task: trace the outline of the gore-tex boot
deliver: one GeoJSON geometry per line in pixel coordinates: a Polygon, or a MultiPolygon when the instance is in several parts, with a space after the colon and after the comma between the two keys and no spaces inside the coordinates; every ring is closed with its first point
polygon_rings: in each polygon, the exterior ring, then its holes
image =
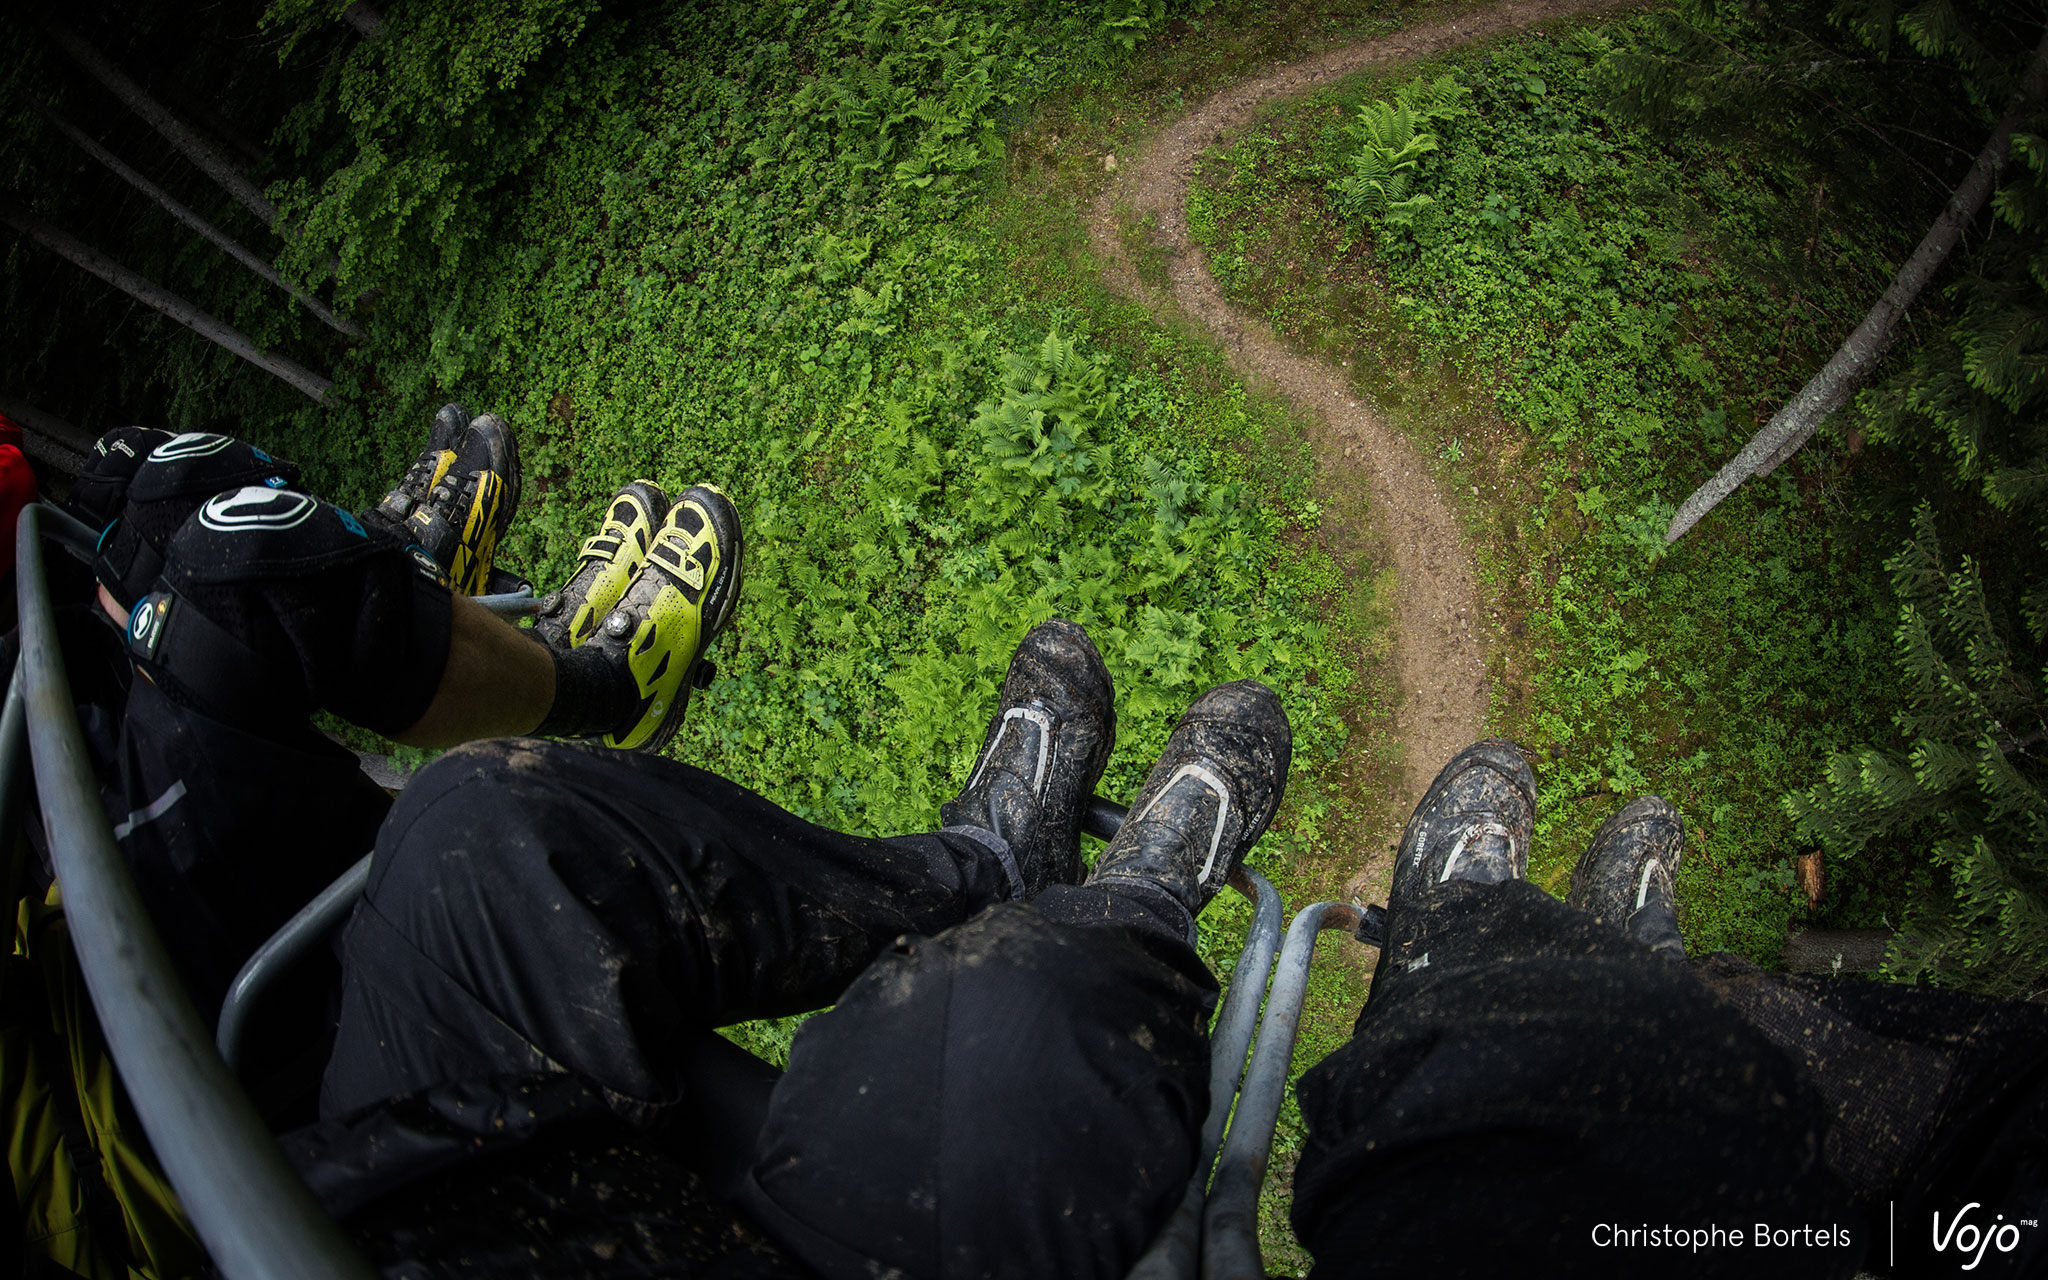
{"type": "Polygon", "coordinates": [[[1676,912],[1675,878],[1683,857],[1684,825],[1678,810],[1656,795],[1634,799],[1602,824],[1574,870],[1567,903],[1618,927],[1659,954],[1682,960],[1684,949],[1676,912]]]}
{"type": "Polygon", "coordinates": [[[996,852],[1010,878],[1013,897],[1030,898],[1052,883],[1072,884],[1080,880],[1080,822],[1115,742],[1113,690],[1106,665],[1081,626],[1056,618],[1036,626],[1020,641],[1003,683],[999,704],[969,778],[958,797],[940,807],[944,830],[974,838],[996,852]]]}
{"type": "Polygon", "coordinates": [[[1226,882],[1269,823],[1281,801],[1291,757],[1291,727],[1277,694],[1256,680],[1243,680],[1213,688],[1194,702],[1178,722],[1118,832],[1097,859],[1089,885],[1131,884],[1165,890],[1193,919],[1226,882]]]}
{"type": "Polygon", "coordinates": [[[1533,774],[1519,747],[1503,740],[1485,740],[1464,749],[1441,770],[1405,827],[1389,892],[1389,920],[1419,905],[1433,886],[1454,880],[1486,884],[1524,878],[1537,798],[1533,774]]]}

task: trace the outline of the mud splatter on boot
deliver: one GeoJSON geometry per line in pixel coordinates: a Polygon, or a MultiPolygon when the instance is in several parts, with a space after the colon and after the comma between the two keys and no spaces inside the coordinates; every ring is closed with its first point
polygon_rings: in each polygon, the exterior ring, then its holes
{"type": "Polygon", "coordinates": [[[1679,960],[1685,956],[1676,913],[1675,878],[1683,857],[1684,822],[1677,810],[1659,796],[1651,795],[1633,800],[1601,825],[1574,870],[1567,903],[1620,928],[1656,952],[1679,960]]]}
{"type": "Polygon", "coordinates": [[[1178,722],[1118,832],[1098,859],[1089,884],[1128,882],[1164,890],[1193,917],[1213,898],[1266,828],[1280,804],[1291,759],[1291,726],[1276,693],[1260,682],[1246,679],[1212,689],[1196,700],[1178,722]]]}
{"type": "Polygon", "coordinates": [[[1079,882],[1081,866],[1079,842],[1081,816],[1104,768],[1114,743],[1113,689],[1105,663],[1081,626],[1056,618],[1033,628],[1020,643],[1006,673],[1000,703],[961,795],[940,807],[944,828],[980,840],[1003,858],[1015,897],[1029,898],[1050,884],[1079,882]]]}

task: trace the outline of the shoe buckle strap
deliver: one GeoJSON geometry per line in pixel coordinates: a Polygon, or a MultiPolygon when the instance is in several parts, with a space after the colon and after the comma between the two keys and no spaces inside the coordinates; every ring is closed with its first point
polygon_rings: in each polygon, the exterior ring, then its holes
{"type": "Polygon", "coordinates": [[[421,460],[427,462],[431,469],[422,487],[427,490],[431,490],[441,482],[452,469],[458,459],[457,451],[450,449],[442,449],[430,457],[421,460]]]}
{"type": "Polygon", "coordinates": [[[649,550],[648,563],[656,566],[691,590],[701,591],[705,587],[707,575],[704,566],[695,556],[696,547],[679,545],[681,539],[662,536],[649,550]]]}
{"type": "Polygon", "coordinates": [[[617,555],[623,544],[619,537],[606,533],[601,533],[587,538],[582,545],[580,556],[582,560],[609,562],[617,555]]]}

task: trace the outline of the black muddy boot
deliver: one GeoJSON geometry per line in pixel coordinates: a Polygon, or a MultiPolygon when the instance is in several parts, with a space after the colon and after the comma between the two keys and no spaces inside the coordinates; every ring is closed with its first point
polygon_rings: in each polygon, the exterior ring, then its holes
{"type": "Polygon", "coordinates": [[[1441,770],[1405,828],[1390,891],[1390,911],[1428,891],[1428,886],[1456,879],[1488,884],[1524,877],[1532,832],[1536,794],[1532,771],[1516,745],[1498,740],[1486,740],[1465,749],[1441,770]]]}
{"type": "Polygon", "coordinates": [[[1214,688],[1196,700],[1178,722],[1120,829],[1099,857],[1088,884],[1114,884],[1140,892],[1165,892],[1192,920],[1226,882],[1264,830],[1280,804],[1291,759],[1291,726],[1276,694],[1258,681],[1244,680],[1214,688]]]}
{"type": "Polygon", "coordinates": [[[1675,878],[1683,857],[1684,821],[1676,809],[1661,798],[1650,794],[1630,802],[1601,825],[1574,870],[1567,903],[1616,926],[1661,955],[1680,960],[1685,955],[1676,912],[1675,878]]]}
{"type": "Polygon", "coordinates": [[[1491,884],[1525,877],[1537,794],[1532,771],[1518,746],[1501,740],[1485,740],[1464,749],[1441,770],[1409,820],[1400,843],[1388,902],[1388,941],[1393,959],[1404,960],[1416,941],[1425,903],[1433,887],[1451,881],[1491,884]]]}
{"type": "Polygon", "coordinates": [[[944,830],[969,836],[996,851],[1010,877],[1013,897],[1030,898],[1050,884],[1079,882],[1081,866],[1079,841],[1082,813],[1100,777],[1114,743],[1114,691],[1104,662],[1081,626],[1056,618],[1033,628],[1020,642],[1004,679],[999,705],[967,783],[959,795],[939,810],[944,830]]]}

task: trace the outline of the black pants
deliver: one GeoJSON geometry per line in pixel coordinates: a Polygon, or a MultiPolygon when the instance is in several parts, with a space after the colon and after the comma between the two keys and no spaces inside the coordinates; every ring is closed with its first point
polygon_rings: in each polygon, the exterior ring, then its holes
{"type": "Polygon", "coordinates": [[[136,679],[125,703],[104,788],[119,844],[193,1002],[210,1023],[242,963],[287,920],[370,849],[391,801],[365,776],[355,755],[314,731],[303,719],[280,723],[261,734],[227,725],[178,704],[147,680],[136,679]]]}
{"type": "MultiPolygon", "coordinates": [[[[345,936],[342,1024],[323,1090],[326,1135],[294,1151],[323,1187],[353,1124],[399,1095],[443,1097],[467,1083],[568,1073],[633,1125],[635,1151],[687,1148],[689,1100],[678,1047],[703,1028],[834,1004],[799,1033],[739,1195],[746,1212],[812,1267],[828,1275],[1122,1276],[1184,1190],[1208,1100],[1206,1025],[1216,986],[1174,920],[1129,897],[1086,887],[1055,887],[1028,905],[1004,902],[1007,881],[993,853],[963,836],[862,839],[815,827],[715,775],[656,757],[513,739],[453,751],[406,790],[382,832],[368,892],[345,936]]],[[[615,1133],[592,1127],[567,1168],[622,1150],[615,1133]]],[[[417,1219],[397,1220],[387,1205],[378,1221],[387,1239],[419,1239],[417,1219]]],[[[694,1246],[680,1238],[637,1264],[652,1271],[694,1246]]],[[[563,1270],[583,1265],[558,1231],[549,1251],[563,1270]]],[[[651,1232],[702,1230],[643,1222],[628,1234],[642,1247],[651,1232]]],[[[489,1245],[467,1237],[443,1245],[457,1251],[489,1245]]]]}
{"type": "MultiPolygon", "coordinates": [[[[2048,1174],[2048,1010],[1945,993],[1764,975],[1729,956],[1672,964],[1523,881],[1494,886],[1445,884],[1413,918],[1389,921],[1403,963],[1383,962],[1351,1041],[1306,1074],[1297,1089],[1310,1134],[1296,1172],[1293,1223],[1322,1275],[1845,1275],[1898,1258],[1901,1274],[1925,1274],[1939,1262],[1929,1244],[1934,1210],[1948,1222],[1973,1199],[1978,1226],[2039,1216],[2048,1174]]],[[[2027,1275],[2040,1261],[2038,1232],[2010,1255],[1988,1254],[1977,1274],[2027,1275]]]]}
{"type": "Polygon", "coordinates": [[[434,697],[449,652],[451,604],[447,588],[424,577],[403,544],[336,508],[296,492],[258,493],[298,506],[282,528],[251,520],[222,526],[197,509],[211,482],[202,472],[184,499],[129,504],[115,534],[148,517],[173,529],[160,560],[136,551],[157,573],[145,585],[177,592],[166,638],[153,647],[128,636],[118,659],[134,676],[100,695],[111,731],[97,733],[105,805],[139,888],[203,1017],[213,1017],[239,967],[259,945],[333,879],[369,851],[390,800],[363,776],[355,756],[314,731],[308,714],[321,707],[390,734],[417,722],[434,697]]]}

